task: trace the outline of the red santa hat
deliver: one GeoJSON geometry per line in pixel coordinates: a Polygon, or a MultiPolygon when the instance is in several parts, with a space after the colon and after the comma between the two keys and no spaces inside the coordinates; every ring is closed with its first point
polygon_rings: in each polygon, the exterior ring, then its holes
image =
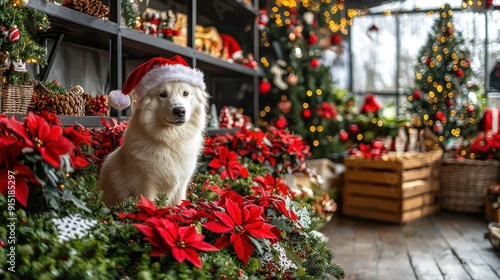
{"type": "Polygon", "coordinates": [[[240,45],[235,38],[229,35],[220,33],[222,34],[219,34],[221,38],[223,43],[223,46],[227,51],[229,63],[239,59],[243,58],[243,53],[242,49],[240,45]]]}
{"type": "Polygon", "coordinates": [[[137,101],[138,103],[148,91],[160,84],[171,81],[183,81],[191,84],[205,90],[206,86],[204,82],[204,75],[200,70],[189,67],[186,61],[179,56],[175,56],[169,59],[161,57],[156,57],[142,64],[130,73],[122,89],[120,90],[114,90],[109,93],[109,104],[116,109],[121,110],[127,108],[130,104],[130,99],[128,95],[135,90],[137,101]]]}

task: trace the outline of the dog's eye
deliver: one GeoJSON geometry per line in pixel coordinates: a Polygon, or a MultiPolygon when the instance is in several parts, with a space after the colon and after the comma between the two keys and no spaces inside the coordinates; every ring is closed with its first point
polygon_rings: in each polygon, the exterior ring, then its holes
{"type": "Polygon", "coordinates": [[[189,92],[188,91],[184,91],[183,94],[183,96],[188,96],[189,94],[189,92]]]}
{"type": "Polygon", "coordinates": [[[166,98],[167,97],[167,93],[163,92],[158,95],[162,98],[166,98]]]}

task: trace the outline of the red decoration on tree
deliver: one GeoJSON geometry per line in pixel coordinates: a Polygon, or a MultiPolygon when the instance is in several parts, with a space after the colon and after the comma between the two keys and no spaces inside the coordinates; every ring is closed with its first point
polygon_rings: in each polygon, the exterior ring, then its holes
{"type": "Polygon", "coordinates": [[[290,9],[290,13],[296,15],[298,14],[298,12],[296,8],[294,7],[290,9]]]}
{"type": "Polygon", "coordinates": [[[312,113],[309,109],[305,109],[304,111],[303,109],[302,116],[307,119],[311,117],[312,113]]]}
{"type": "Polygon", "coordinates": [[[465,66],[468,67],[470,66],[470,61],[471,60],[467,59],[465,61],[465,66]]]}
{"type": "Polygon", "coordinates": [[[348,133],[346,131],[342,129],[339,133],[339,140],[343,142],[347,141],[349,137],[348,133]]]}
{"type": "Polygon", "coordinates": [[[420,100],[421,98],[421,91],[419,89],[415,89],[413,93],[413,96],[414,100],[420,100]]]}
{"type": "Polygon", "coordinates": [[[264,95],[270,92],[272,86],[270,82],[265,78],[260,82],[259,87],[259,93],[264,95]]]}
{"type": "Polygon", "coordinates": [[[308,38],[308,44],[311,45],[315,44],[318,40],[318,36],[312,32],[311,32],[308,38]]]}
{"type": "Polygon", "coordinates": [[[336,117],[337,115],[337,111],[334,103],[332,103],[322,102],[320,106],[316,109],[316,112],[324,118],[327,119],[331,119],[336,117]]]}
{"type": "Polygon", "coordinates": [[[338,33],[334,33],[331,39],[331,44],[333,45],[337,45],[341,44],[343,40],[340,34],[338,33]]]}
{"type": "Polygon", "coordinates": [[[427,57],[425,63],[428,65],[430,65],[431,61],[431,57],[427,57]]]}
{"type": "Polygon", "coordinates": [[[437,113],[436,111],[436,119],[440,121],[443,121],[444,117],[445,119],[445,115],[442,111],[438,111],[437,113]]]}
{"type": "Polygon", "coordinates": [[[233,120],[230,112],[228,107],[227,106],[223,106],[219,116],[219,127],[222,128],[232,128],[233,122],[233,120]]]}
{"type": "Polygon", "coordinates": [[[279,117],[275,122],[275,126],[280,129],[282,129],[286,127],[287,126],[287,122],[286,118],[282,117],[279,117]]]}
{"type": "Polygon", "coordinates": [[[310,63],[311,67],[315,68],[319,66],[319,60],[315,58],[311,59],[310,63]]]}
{"type": "Polygon", "coordinates": [[[475,107],[473,105],[469,105],[467,108],[467,112],[470,113],[474,112],[475,111],[475,107]]]}
{"type": "Polygon", "coordinates": [[[20,37],[20,32],[18,28],[14,24],[13,28],[12,26],[8,32],[8,38],[11,42],[15,43],[19,41],[20,37]]]}
{"type": "Polygon", "coordinates": [[[459,68],[458,70],[457,68],[456,75],[459,77],[463,77],[464,75],[464,71],[463,70],[459,68]]]}
{"type": "Polygon", "coordinates": [[[486,0],[486,7],[489,8],[493,6],[493,0],[486,0]]]}
{"type": "Polygon", "coordinates": [[[292,106],[292,102],[289,100],[285,100],[287,101],[280,101],[277,105],[278,108],[282,113],[287,114],[290,112],[292,106]]]}
{"type": "Polygon", "coordinates": [[[351,124],[349,127],[349,132],[352,134],[359,134],[360,130],[358,125],[356,124],[351,124]]]}
{"type": "Polygon", "coordinates": [[[383,104],[378,101],[373,94],[366,94],[365,97],[365,99],[360,111],[363,114],[365,114],[369,112],[377,113],[383,105],[383,104]]]}
{"type": "Polygon", "coordinates": [[[260,8],[259,14],[257,18],[257,23],[259,30],[262,30],[266,28],[267,26],[269,21],[269,17],[267,13],[267,9],[265,7],[261,9],[260,8]]]}
{"type": "Polygon", "coordinates": [[[447,107],[450,107],[454,105],[454,103],[452,99],[448,99],[447,101],[446,99],[446,103],[447,107]]]}
{"type": "Polygon", "coordinates": [[[453,34],[453,29],[452,28],[448,28],[447,31],[448,34],[451,35],[453,34]]]}

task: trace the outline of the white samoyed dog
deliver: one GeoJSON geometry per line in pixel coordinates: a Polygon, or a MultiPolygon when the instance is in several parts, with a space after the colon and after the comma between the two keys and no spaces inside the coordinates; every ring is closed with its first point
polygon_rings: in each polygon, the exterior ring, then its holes
{"type": "Polygon", "coordinates": [[[169,205],[176,205],[186,198],[188,185],[197,167],[197,161],[204,144],[204,133],[207,119],[208,95],[203,89],[185,81],[170,81],[160,83],[144,93],[137,105],[128,123],[128,127],[125,132],[123,145],[106,157],[100,172],[97,188],[104,191],[103,200],[108,207],[120,202],[129,197],[143,195],[148,199],[153,201],[159,193],[167,193],[169,205]]]}

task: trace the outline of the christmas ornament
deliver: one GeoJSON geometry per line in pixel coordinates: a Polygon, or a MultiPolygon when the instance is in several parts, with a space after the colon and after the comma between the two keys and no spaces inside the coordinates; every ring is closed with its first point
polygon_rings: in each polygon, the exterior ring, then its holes
{"type": "Polygon", "coordinates": [[[311,58],[310,65],[311,67],[316,68],[319,66],[319,60],[315,58],[313,58],[312,60],[311,58]]]}
{"type": "Polygon", "coordinates": [[[292,106],[292,102],[290,100],[286,100],[286,101],[281,100],[277,105],[278,108],[282,113],[287,114],[290,112],[292,106]]]}
{"type": "Polygon", "coordinates": [[[453,29],[452,28],[448,28],[447,31],[448,34],[451,35],[453,34],[453,29]]]}
{"type": "Polygon", "coordinates": [[[259,30],[264,30],[267,26],[269,21],[269,17],[267,13],[267,9],[266,8],[262,8],[261,10],[260,8],[259,14],[257,18],[257,23],[259,30]]]}
{"type": "Polygon", "coordinates": [[[11,60],[9,68],[11,71],[20,72],[25,72],[27,71],[26,64],[24,61],[20,60],[11,60]]]}
{"type": "Polygon", "coordinates": [[[275,122],[275,126],[280,129],[282,129],[286,127],[287,125],[287,121],[285,117],[279,117],[275,122]]]}
{"type": "Polygon", "coordinates": [[[421,96],[421,91],[419,89],[415,89],[413,93],[413,96],[414,100],[420,100],[421,96]]]}
{"type": "Polygon", "coordinates": [[[339,140],[343,142],[347,141],[349,137],[349,135],[346,131],[342,129],[339,133],[339,140]]]}
{"type": "Polygon", "coordinates": [[[425,60],[425,63],[428,65],[432,64],[431,63],[431,57],[427,57],[425,60]]]}
{"type": "Polygon", "coordinates": [[[442,122],[438,120],[433,127],[433,131],[438,135],[441,135],[443,132],[443,127],[442,122]]]}
{"type": "Polygon", "coordinates": [[[315,34],[313,33],[315,32],[310,32],[309,36],[307,40],[308,40],[308,44],[311,45],[315,44],[318,40],[318,36],[315,34]]]}
{"type": "Polygon", "coordinates": [[[343,41],[341,35],[338,33],[334,33],[331,39],[331,44],[334,45],[340,45],[342,42],[343,41]]]}
{"type": "Polygon", "coordinates": [[[467,105],[467,112],[470,113],[474,112],[475,110],[475,109],[473,105],[469,105],[468,107],[467,105]]]}
{"type": "Polygon", "coordinates": [[[457,69],[456,73],[457,77],[463,77],[464,75],[464,71],[463,70],[459,68],[460,69],[457,69]]]}
{"type": "Polygon", "coordinates": [[[14,26],[10,28],[8,32],[8,36],[7,36],[10,41],[14,43],[18,42],[20,38],[20,34],[21,36],[19,29],[14,24],[14,26]]]}
{"type": "Polygon", "coordinates": [[[210,116],[209,127],[214,128],[219,128],[219,121],[218,119],[216,105],[214,104],[213,103],[210,107],[210,116]]]}
{"type": "Polygon", "coordinates": [[[0,26],[0,32],[2,36],[3,37],[7,37],[9,32],[9,31],[5,26],[1,25],[0,26]]]}
{"type": "Polygon", "coordinates": [[[306,23],[310,25],[312,25],[315,18],[315,16],[312,12],[308,11],[303,14],[303,18],[306,23]]]}
{"type": "Polygon", "coordinates": [[[30,0],[15,0],[13,5],[16,7],[21,8],[22,8],[28,5],[29,1],[30,0]]]}
{"type": "Polygon", "coordinates": [[[369,112],[377,113],[383,105],[383,104],[376,99],[374,95],[370,94],[366,94],[365,97],[364,101],[361,107],[360,112],[363,114],[365,114],[369,112]]]}
{"type": "Polygon", "coordinates": [[[283,79],[283,75],[287,73],[287,72],[284,68],[286,67],[286,63],[282,60],[277,60],[275,64],[270,68],[270,71],[273,75],[273,84],[278,88],[281,90],[285,90],[288,89],[288,85],[283,79]]]}
{"type": "Polygon", "coordinates": [[[225,57],[227,57],[227,61],[231,62],[239,62],[243,60],[241,59],[244,59],[242,47],[241,46],[235,38],[229,35],[225,34],[219,33],[219,35],[222,40],[223,48],[222,52],[223,52],[225,57]]]}
{"type": "Polygon", "coordinates": [[[309,109],[305,109],[304,111],[303,109],[302,115],[305,119],[309,119],[310,118],[312,113],[311,112],[309,109]]]}
{"type": "Polygon", "coordinates": [[[286,80],[290,85],[295,86],[297,84],[298,80],[298,76],[292,73],[287,76],[286,80]]]}
{"type": "Polygon", "coordinates": [[[295,47],[292,51],[291,55],[296,58],[302,58],[303,55],[302,52],[301,48],[297,47],[295,47]]]}
{"type": "Polygon", "coordinates": [[[452,99],[448,99],[447,101],[446,99],[446,106],[449,107],[453,106],[454,103],[452,99]]]}
{"type": "Polygon", "coordinates": [[[470,66],[470,61],[471,60],[467,59],[465,61],[465,66],[468,67],[470,66]]]}
{"type": "Polygon", "coordinates": [[[437,113],[436,111],[436,119],[442,122],[445,117],[445,115],[442,111],[438,111],[437,113]]]}
{"type": "Polygon", "coordinates": [[[53,223],[56,227],[58,231],[58,238],[59,242],[64,242],[68,241],[72,239],[78,239],[87,236],[90,229],[96,225],[97,221],[92,219],[88,219],[83,217],[79,214],[71,214],[67,216],[60,219],[55,218],[51,219],[53,223]]]}
{"type": "Polygon", "coordinates": [[[266,79],[268,78],[265,78],[260,82],[259,87],[259,93],[263,95],[269,93],[272,87],[271,83],[266,79]]]}
{"type": "Polygon", "coordinates": [[[349,127],[349,132],[354,135],[355,135],[359,134],[360,130],[358,125],[356,124],[351,124],[349,127]]]}
{"type": "Polygon", "coordinates": [[[219,115],[219,127],[222,128],[232,128],[233,126],[233,120],[230,112],[228,107],[224,105],[219,115]]]}

